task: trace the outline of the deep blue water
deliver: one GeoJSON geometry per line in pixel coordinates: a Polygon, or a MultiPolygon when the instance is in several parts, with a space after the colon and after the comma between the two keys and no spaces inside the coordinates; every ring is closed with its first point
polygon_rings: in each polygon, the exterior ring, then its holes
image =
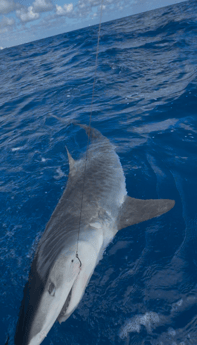
{"type": "MultiPolygon", "coordinates": [[[[98,129],[114,143],[125,173],[128,195],[138,198],[168,198],[177,201],[174,209],[162,216],[120,231],[109,246],[95,271],[78,308],[66,322],[60,325],[56,322],[42,345],[68,344],[105,345],[109,344],[180,345],[197,345],[197,169],[197,3],[192,0],[176,5],[102,24],[92,119],[92,126],[98,129]]],[[[12,344],[24,287],[37,243],[65,187],[68,175],[68,162],[65,144],[76,160],[85,151],[87,144],[86,136],[72,122],[89,123],[94,73],[98,25],[7,49],[0,51],[0,204],[0,343],[4,344],[8,333],[12,344]],[[49,114],[63,118],[65,123],[53,118],[49,114]]]]}

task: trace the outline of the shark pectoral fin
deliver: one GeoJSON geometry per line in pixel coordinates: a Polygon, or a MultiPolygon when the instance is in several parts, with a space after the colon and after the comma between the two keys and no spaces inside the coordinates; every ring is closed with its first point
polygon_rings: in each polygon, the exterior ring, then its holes
{"type": "Polygon", "coordinates": [[[128,196],[127,196],[124,202],[121,207],[118,219],[118,230],[150,219],[156,217],[157,217],[169,211],[175,205],[175,201],[174,200],[164,199],[149,199],[145,200],[132,198],[128,196]]]}
{"type": "Polygon", "coordinates": [[[74,160],[69,152],[67,147],[65,145],[67,152],[69,163],[69,167],[70,171],[74,168],[75,162],[75,160],[74,160]]]}

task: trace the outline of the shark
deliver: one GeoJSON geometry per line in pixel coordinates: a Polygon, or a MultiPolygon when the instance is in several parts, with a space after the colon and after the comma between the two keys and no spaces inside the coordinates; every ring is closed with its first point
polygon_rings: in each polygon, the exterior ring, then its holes
{"type": "Polygon", "coordinates": [[[96,129],[85,125],[80,125],[86,132],[90,140],[85,154],[79,160],[74,160],[67,148],[69,164],[69,173],[66,187],[48,223],[38,244],[31,266],[28,280],[25,286],[14,339],[16,345],[39,345],[47,335],[57,319],[61,323],[68,319],[77,307],[83,295],[96,266],[101,258],[106,248],[119,230],[164,214],[174,207],[175,201],[168,199],[150,199],[146,200],[133,198],[127,195],[125,178],[122,166],[113,144],[96,129]]]}

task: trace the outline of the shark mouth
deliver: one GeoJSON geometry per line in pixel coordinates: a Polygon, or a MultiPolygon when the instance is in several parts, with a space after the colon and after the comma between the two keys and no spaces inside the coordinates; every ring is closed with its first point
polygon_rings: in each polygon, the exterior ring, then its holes
{"type": "Polygon", "coordinates": [[[70,303],[72,294],[72,287],[71,289],[64,304],[62,309],[57,319],[60,324],[61,324],[61,322],[65,321],[69,316],[69,314],[66,318],[66,313],[70,303]]]}

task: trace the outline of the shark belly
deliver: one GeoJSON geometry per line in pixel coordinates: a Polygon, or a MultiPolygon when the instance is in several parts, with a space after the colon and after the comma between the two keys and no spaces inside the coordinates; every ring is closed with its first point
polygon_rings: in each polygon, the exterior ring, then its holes
{"type": "Polygon", "coordinates": [[[96,236],[97,243],[92,245],[90,241],[84,241],[80,240],[78,243],[78,256],[80,263],[80,271],[72,287],[69,304],[62,310],[58,318],[58,320],[60,323],[65,321],[77,307],[85,291],[85,289],[93,273],[98,260],[98,256],[103,242],[103,236],[100,231],[99,236],[96,236]]]}

